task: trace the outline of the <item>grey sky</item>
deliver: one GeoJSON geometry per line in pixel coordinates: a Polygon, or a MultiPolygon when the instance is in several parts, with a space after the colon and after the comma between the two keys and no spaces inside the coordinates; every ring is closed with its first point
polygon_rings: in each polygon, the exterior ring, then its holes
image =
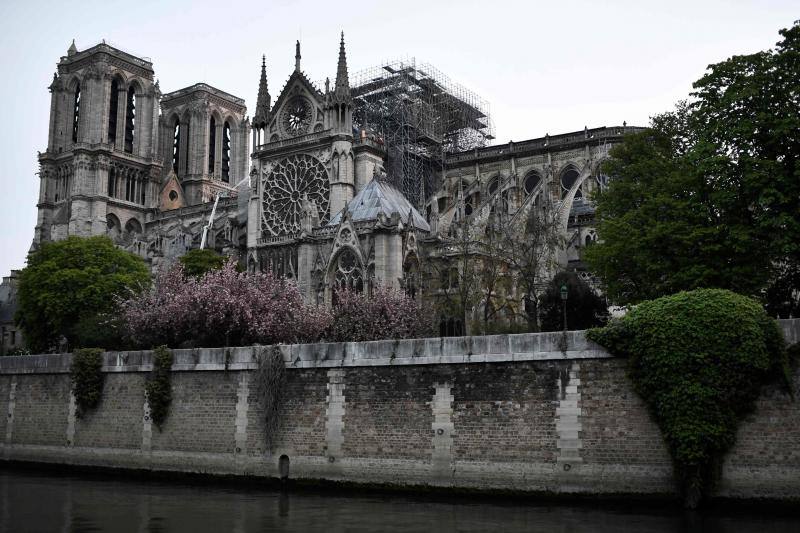
{"type": "Polygon", "coordinates": [[[0,134],[2,161],[0,180],[0,275],[23,265],[32,238],[38,197],[37,151],[46,148],[50,97],[47,89],[58,61],[74,38],[80,51],[103,40],[128,52],[151,58],[163,92],[169,92],[202,80],[245,99],[251,114],[254,108],[262,52],[267,55],[269,86],[274,101],[293,68],[295,39],[302,40],[302,68],[313,81],[335,76],[339,30],[345,32],[350,73],[397,58],[428,62],[490,103],[498,143],[612,124],[646,125],[649,116],[668,109],[691,90],[691,83],[702,75],[707,65],[735,55],[771,48],[779,39],[778,31],[800,17],[797,1],[769,1],[673,0],[669,2],[623,1],[608,3],[597,1],[427,1],[293,2],[289,1],[217,2],[96,1],[54,2],[6,0],[1,8],[0,63],[3,80],[0,91],[4,119],[0,134]]]}

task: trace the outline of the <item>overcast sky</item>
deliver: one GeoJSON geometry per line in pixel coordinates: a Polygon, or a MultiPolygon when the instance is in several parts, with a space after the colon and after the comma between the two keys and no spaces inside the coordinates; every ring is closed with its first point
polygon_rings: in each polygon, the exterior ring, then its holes
{"type": "Polygon", "coordinates": [[[489,102],[498,143],[621,123],[646,126],[650,115],[670,109],[676,100],[685,98],[708,64],[771,47],[779,40],[778,31],[800,17],[797,0],[771,1],[672,0],[668,2],[626,1],[486,1],[385,0],[352,2],[232,1],[64,1],[4,0],[0,25],[0,103],[2,107],[0,197],[0,276],[23,266],[36,222],[38,192],[37,151],[46,148],[50,96],[47,90],[57,63],[74,38],[80,51],[103,40],[128,52],[151,59],[163,93],[203,81],[245,99],[251,115],[255,104],[262,53],[266,54],[270,90],[274,101],[293,68],[295,39],[302,42],[302,68],[313,81],[335,76],[340,30],[345,32],[350,73],[390,60],[412,58],[429,63],[489,102]]]}

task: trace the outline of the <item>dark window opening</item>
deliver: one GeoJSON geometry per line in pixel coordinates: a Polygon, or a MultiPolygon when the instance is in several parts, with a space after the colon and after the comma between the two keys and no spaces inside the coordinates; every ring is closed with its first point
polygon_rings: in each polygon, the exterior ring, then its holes
{"type": "Polygon", "coordinates": [[[111,167],[109,171],[108,178],[108,196],[112,198],[116,196],[116,175],[114,167],[111,167]]]}
{"type": "Polygon", "coordinates": [[[491,195],[495,193],[499,187],[500,179],[499,177],[495,177],[489,184],[488,187],[488,191],[489,195],[491,195]]]}
{"type": "Polygon", "coordinates": [[[176,117],[173,129],[173,140],[172,163],[172,169],[176,176],[180,175],[179,174],[180,150],[180,139],[181,129],[180,124],[178,119],[176,117]]]}
{"type": "Polygon", "coordinates": [[[230,178],[231,143],[231,130],[228,122],[226,121],[223,128],[222,166],[222,181],[229,182],[230,178]]]}
{"type": "Polygon", "coordinates": [[[216,123],[214,117],[211,117],[210,121],[209,140],[208,170],[208,174],[212,175],[214,174],[215,160],[216,134],[216,123]]]}
{"type": "MultiPolygon", "coordinates": [[[[571,168],[564,172],[561,178],[562,192],[562,198],[566,197],[567,194],[572,187],[578,179],[579,175],[578,171],[574,168],[571,168]]],[[[578,198],[582,196],[580,188],[576,192],[575,197],[578,198]]]]}
{"type": "Polygon", "coordinates": [[[525,179],[524,184],[524,188],[526,196],[531,194],[540,182],[540,178],[538,174],[534,173],[530,173],[525,179]]]}
{"type": "Polygon", "coordinates": [[[74,101],[73,118],[72,141],[77,143],[78,139],[78,128],[80,116],[80,107],[81,93],[80,84],[78,84],[75,90],[74,101]]]}
{"type": "Polygon", "coordinates": [[[126,118],[125,127],[125,140],[124,151],[128,153],[133,153],[133,145],[135,125],[135,92],[134,87],[130,87],[127,94],[126,118]]]}
{"type": "Polygon", "coordinates": [[[111,86],[110,102],[108,120],[108,141],[110,144],[114,144],[116,140],[117,118],[119,94],[119,89],[117,80],[113,80],[111,86]]]}

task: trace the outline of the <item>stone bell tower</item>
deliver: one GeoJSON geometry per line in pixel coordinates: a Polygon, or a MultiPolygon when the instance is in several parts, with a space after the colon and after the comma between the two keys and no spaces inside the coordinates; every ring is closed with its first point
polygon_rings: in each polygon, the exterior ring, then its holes
{"type": "Polygon", "coordinates": [[[80,52],[73,41],[65,56],[61,57],[51,85],[51,106],[47,149],[39,155],[40,171],[40,189],[34,246],[43,241],[62,239],[69,235],[110,235],[114,238],[132,240],[141,235],[147,210],[155,204],[161,172],[157,146],[158,105],[160,94],[151,62],[114,48],[104,42],[80,52]]]}

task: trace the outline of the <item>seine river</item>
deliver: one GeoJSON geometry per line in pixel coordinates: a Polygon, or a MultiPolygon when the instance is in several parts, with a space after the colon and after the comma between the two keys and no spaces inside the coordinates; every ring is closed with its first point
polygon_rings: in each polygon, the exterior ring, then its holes
{"type": "Polygon", "coordinates": [[[60,475],[53,476],[37,472],[0,470],[0,532],[259,532],[278,531],[301,532],[479,532],[512,531],[559,533],[586,532],[676,532],[683,531],[761,533],[800,531],[800,516],[750,510],[746,512],[716,511],[702,515],[686,515],[679,509],[605,508],[599,505],[590,506],[484,503],[473,500],[461,502],[427,501],[423,497],[345,495],[334,493],[288,493],[266,489],[200,484],[124,480],[111,477],[60,475]]]}

